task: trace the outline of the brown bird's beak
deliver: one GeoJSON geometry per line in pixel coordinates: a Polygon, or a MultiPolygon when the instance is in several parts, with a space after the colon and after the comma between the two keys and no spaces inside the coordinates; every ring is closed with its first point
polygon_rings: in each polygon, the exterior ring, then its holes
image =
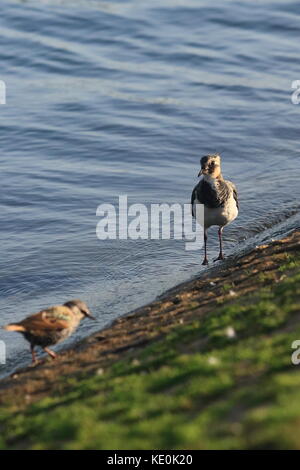
{"type": "Polygon", "coordinates": [[[85,316],[93,320],[97,320],[96,319],[90,312],[85,311],[84,314],[85,316]]]}
{"type": "Polygon", "coordinates": [[[200,177],[203,173],[202,169],[201,169],[198,174],[198,177],[200,177]]]}

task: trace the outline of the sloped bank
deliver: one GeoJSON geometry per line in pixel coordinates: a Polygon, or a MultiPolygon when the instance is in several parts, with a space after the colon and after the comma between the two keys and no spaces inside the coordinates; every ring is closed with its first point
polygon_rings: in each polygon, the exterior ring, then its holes
{"type": "Polygon", "coordinates": [[[61,354],[55,362],[48,361],[37,367],[23,370],[0,382],[0,448],[71,449],[168,449],[172,448],[223,449],[300,448],[299,366],[293,365],[291,359],[293,341],[300,339],[300,232],[295,232],[288,237],[259,248],[240,258],[229,260],[203,277],[184,284],[168,292],[164,297],[141,309],[116,321],[111,327],[91,337],[61,354]]]}

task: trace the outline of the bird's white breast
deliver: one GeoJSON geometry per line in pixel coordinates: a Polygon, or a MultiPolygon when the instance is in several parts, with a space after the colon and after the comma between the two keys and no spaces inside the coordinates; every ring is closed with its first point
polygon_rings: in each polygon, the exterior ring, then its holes
{"type": "MultiPolygon", "coordinates": [[[[219,226],[224,226],[230,223],[236,218],[238,214],[238,210],[237,206],[236,201],[233,196],[233,192],[232,190],[229,197],[223,206],[216,208],[210,208],[204,205],[204,227],[207,228],[214,225],[219,226]]],[[[196,215],[197,222],[201,225],[203,225],[202,219],[196,215]]],[[[194,204],[200,204],[199,200],[196,197],[194,204]]],[[[195,207],[194,213],[198,214],[195,207]]]]}

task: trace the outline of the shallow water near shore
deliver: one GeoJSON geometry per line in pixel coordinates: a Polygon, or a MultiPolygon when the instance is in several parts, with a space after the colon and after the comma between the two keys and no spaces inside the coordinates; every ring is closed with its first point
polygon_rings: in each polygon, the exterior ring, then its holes
{"type": "MultiPolygon", "coordinates": [[[[197,179],[199,159],[204,153],[219,151],[223,156],[223,176],[235,182],[239,190],[241,209],[238,219],[224,231],[226,254],[242,252],[248,246],[282,236],[293,228],[299,227],[299,185],[300,167],[298,146],[300,107],[291,103],[291,82],[298,79],[298,36],[299,14],[297,1],[254,3],[247,0],[241,4],[233,1],[210,3],[193,0],[133,1],[56,1],[1,1],[1,78],[7,85],[7,104],[1,107],[1,152],[2,190],[0,219],[2,232],[1,255],[1,324],[17,320],[42,308],[76,297],[85,299],[98,319],[95,323],[84,321],[78,331],[65,345],[104,327],[117,317],[148,302],[172,286],[202,272],[202,252],[184,251],[184,241],[100,241],[95,237],[97,205],[105,202],[116,204],[120,194],[127,194],[129,203],[187,203],[197,179]]],[[[0,375],[6,374],[30,361],[27,343],[19,335],[0,332],[0,338],[7,344],[7,365],[0,367],[0,375]]],[[[210,229],[209,258],[215,258],[218,250],[216,229],[210,229]]]]}

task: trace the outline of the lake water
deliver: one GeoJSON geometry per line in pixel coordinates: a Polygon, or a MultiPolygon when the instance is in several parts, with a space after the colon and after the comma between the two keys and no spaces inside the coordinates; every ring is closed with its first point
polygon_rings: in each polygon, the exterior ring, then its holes
{"type": "MultiPolygon", "coordinates": [[[[203,252],[185,251],[183,240],[98,241],[95,234],[97,206],[102,203],[117,203],[118,196],[126,194],[130,203],[172,202],[189,203],[192,187],[197,183],[200,156],[219,151],[223,159],[223,175],[236,183],[239,191],[241,208],[239,218],[224,231],[226,254],[235,253],[248,245],[280,236],[299,224],[299,196],[300,156],[299,145],[300,107],[291,103],[291,82],[299,78],[299,46],[300,14],[299,1],[257,1],[142,0],[102,1],[92,0],[0,1],[1,15],[0,78],[7,86],[7,105],[0,105],[1,125],[1,197],[0,292],[1,324],[18,320],[45,307],[76,297],[86,300],[97,318],[95,323],[85,321],[69,343],[100,329],[117,317],[151,300],[168,288],[201,272],[203,252]]],[[[0,373],[6,373],[30,361],[28,345],[20,335],[1,331],[0,338],[7,343],[7,366],[0,366],[0,373]]],[[[217,229],[210,229],[209,254],[211,260],[218,252],[217,229]]]]}

